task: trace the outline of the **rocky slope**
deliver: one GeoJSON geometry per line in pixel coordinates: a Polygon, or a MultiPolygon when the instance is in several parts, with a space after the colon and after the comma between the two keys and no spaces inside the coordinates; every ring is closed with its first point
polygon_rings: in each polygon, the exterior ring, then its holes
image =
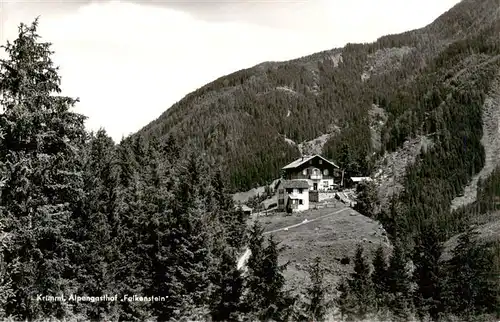
{"type": "Polygon", "coordinates": [[[382,207],[386,208],[391,197],[400,193],[403,188],[403,181],[405,177],[407,167],[413,164],[420,154],[422,149],[426,150],[433,144],[431,138],[424,136],[419,136],[421,137],[406,141],[403,146],[399,148],[395,151],[390,153],[386,152],[377,162],[375,166],[375,171],[372,175],[377,187],[377,193],[382,207]]]}
{"type": "Polygon", "coordinates": [[[489,176],[495,167],[500,166],[500,70],[493,84],[492,89],[483,106],[483,113],[482,117],[483,123],[483,135],[481,142],[485,150],[485,162],[484,166],[478,174],[473,177],[471,181],[464,189],[464,195],[456,198],[452,201],[451,209],[454,210],[460,207],[470,204],[476,200],[477,190],[477,183],[480,178],[485,179],[489,176]]]}

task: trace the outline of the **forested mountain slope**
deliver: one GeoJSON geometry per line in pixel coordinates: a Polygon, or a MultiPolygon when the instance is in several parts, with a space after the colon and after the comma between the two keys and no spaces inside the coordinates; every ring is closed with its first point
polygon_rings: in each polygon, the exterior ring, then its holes
{"type": "Polygon", "coordinates": [[[246,190],[278,177],[280,167],[299,155],[299,149],[285,140],[287,138],[298,144],[331,133],[323,149],[326,156],[334,159],[356,174],[369,174],[373,160],[367,160],[379,147],[372,145],[369,112],[374,103],[387,112],[388,119],[382,131],[381,150],[394,150],[410,137],[419,135],[436,134],[441,121],[451,121],[438,115],[449,95],[479,98],[490,81],[480,75],[490,75],[497,64],[499,21],[498,0],[467,0],[460,3],[424,28],[396,35],[385,36],[370,44],[352,44],[286,62],[267,62],[220,78],[188,95],[165,112],[156,120],[144,127],[138,134],[160,138],[171,135],[175,137],[183,144],[191,144],[201,148],[226,167],[227,178],[233,190],[246,190]],[[474,77],[478,86],[471,90],[470,85],[474,77]]]}
{"type": "MultiPolygon", "coordinates": [[[[492,321],[500,320],[500,244],[493,237],[500,221],[500,167],[496,167],[486,178],[477,179],[477,201],[450,212],[452,201],[475,175],[488,169],[497,157],[483,139],[493,134],[490,112],[495,110],[495,78],[500,69],[498,1],[466,0],[424,29],[382,38],[376,44],[354,45],[285,63],[269,63],[222,78],[189,96],[140,133],[150,137],[147,141],[140,135],[126,138],[117,146],[105,132],[86,133],[83,116],[71,111],[77,100],[60,95],[60,78],[51,59],[50,43],[40,42],[36,24],[19,26],[18,38],[4,47],[8,57],[0,61],[0,320],[100,320],[315,321],[325,320],[325,309],[338,310],[347,320],[492,321]],[[311,264],[306,290],[297,298],[285,286],[284,266],[279,264],[280,247],[272,235],[265,239],[262,226],[256,221],[249,230],[247,214],[235,208],[222,179],[227,174],[234,188],[249,186],[270,177],[298,151],[285,138],[301,142],[330,129],[333,133],[323,149],[351,172],[371,172],[371,162],[415,142],[430,142],[411,158],[398,180],[401,189],[374,213],[377,196],[369,188],[373,183],[360,184],[357,210],[383,223],[394,249],[387,261],[381,247],[374,255],[360,243],[353,258],[342,258],[340,263],[354,269],[347,280],[339,285],[334,303],[325,301],[324,271],[331,267],[332,255],[311,264]],[[249,246],[251,252],[246,275],[237,270],[234,260],[249,246]],[[446,261],[443,245],[453,250],[446,261]],[[175,142],[205,150],[184,149],[175,142]],[[74,295],[88,298],[82,301],[69,299],[74,295]],[[210,165],[218,159],[223,169],[210,165]],[[130,301],[131,296],[151,298],[130,301]],[[115,301],[101,298],[116,295],[115,301]]],[[[331,246],[348,230],[337,224],[327,239],[331,246]]],[[[306,233],[317,238],[323,230],[306,233]]]]}

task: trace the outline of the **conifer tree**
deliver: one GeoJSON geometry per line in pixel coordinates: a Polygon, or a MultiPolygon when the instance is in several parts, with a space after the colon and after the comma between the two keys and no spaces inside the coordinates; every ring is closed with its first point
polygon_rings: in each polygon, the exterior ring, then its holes
{"type": "Polygon", "coordinates": [[[286,265],[279,265],[278,260],[279,251],[277,242],[270,236],[267,242],[267,246],[264,248],[264,239],[262,233],[262,228],[259,222],[255,221],[250,231],[249,242],[249,247],[251,251],[251,255],[248,261],[248,274],[246,280],[245,308],[250,315],[259,320],[267,320],[272,319],[276,321],[286,320],[290,315],[294,300],[284,288],[285,282],[282,272],[286,269],[286,265]]]}
{"type": "Polygon", "coordinates": [[[267,241],[268,244],[264,251],[262,264],[259,276],[264,287],[258,307],[260,308],[259,316],[260,320],[267,320],[271,319],[275,321],[285,321],[290,316],[292,307],[294,300],[284,288],[285,286],[285,279],[282,273],[286,268],[286,265],[279,265],[278,259],[279,255],[279,251],[278,244],[271,235],[270,235],[267,241]]]}
{"type": "Polygon", "coordinates": [[[388,288],[388,267],[385,255],[383,246],[381,244],[377,249],[372,263],[374,268],[371,277],[374,288],[376,299],[377,308],[382,309],[386,304],[386,300],[388,288]]]}
{"type": "Polygon", "coordinates": [[[169,272],[163,288],[168,294],[168,300],[163,305],[162,319],[171,319],[186,315],[205,306],[208,300],[210,272],[209,267],[211,260],[209,256],[210,243],[208,239],[209,235],[206,230],[206,189],[203,185],[206,174],[200,166],[200,160],[192,154],[184,164],[179,165],[178,172],[178,180],[175,184],[168,224],[169,228],[165,237],[165,243],[169,248],[167,261],[169,272]]]}
{"type": "Polygon", "coordinates": [[[247,227],[247,222],[248,216],[240,209],[234,207],[234,202],[223,181],[220,170],[217,170],[213,176],[211,182],[213,202],[212,209],[207,209],[216,213],[213,219],[213,222],[223,227],[214,227],[215,230],[222,228],[226,237],[226,242],[232,247],[238,250],[244,245],[247,227]]]}
{"type": "Polygon", "coordinates": [[[170,135],[163,140],[163,141],[161,145],[162,153],[162,155],[166,156],[166,160],[171,164],[174,164],[176,160],[178,160],[182,152],[177,140],[174,136],[170,135]]]}
{"type": "Polygon", "coordinates": [[[402,248],[399,242],[396,242],[390,258],[389,266],[387,272],[387,289],[390,295],[389,307],[397,319],[407,320],[410,308],[410,278],[407,271],[406,262],[402,248]]]}
{"type": "Polygon", "coordinates": [[[376,185],[372,182],[362,181],[356,188],[357,197],[356,198],[356,204],[354,208],[356,210],[367,217],[374,218],[375,214],[378,210],[379,202],[376,190],[376,185]]]}
{"type": "MultiPolygon", "coordinates": [[[[0,319],[6,319],[6,314],[5,309],[9,298],[13,298],[12,285],[11,286],[12,281],[10,275],[8,271],[8,266],[4,259],[3,253],[11,246],[9,239],[10,236],[4,231],[3,224],[4,223],[0,222],[0,319]]],[[[3,213],[0,208],[0,219],[3,213]]]]}
{"type": "Polygon", "coordinates": [[[353,296],[349,287],[349,278],[342,278],[337,287],[337,291],[338,295],[336,299],[336,303],[340,313],[342,321],[345,319],[349,320],[353,320],[356,315],[356,307],[357,305],[356,300],[353,296]]]}
{"type": "MultiPolygon", "coordinates": [[[[3,204],[0,203],[0,319],[6,319],[6,314],[5,310],[8,299],[13,296],[11,283],[12,283],[11,277],[8,271],[8,266],[4,259],[4,254],[6,250],[12,247],[11,242],[11,237],[4,229],[6,216],[5,218],[4,216],[6,213],[3,208],[3,204]]],[[[0,201],[2,197],[1,193],[4,185],[6,181],[7,171],[4,163],[0,162],[0,201]]],[[[0,128],[0,139],[2,141],[4,134],[0,128]]]]}
{"type": "Polygon", "coordinates": [[[413,277],[417,287],[414,296],[414,301],[417,312],[421,318],[429,315],[431,319],[436,320],[443,311],[442,307],[441,290],[441,286],[440,279],[442,276],[441,268],[439,260],[442,254],[442,245],[439,232],[435,224],[431,222],[425,224],[416,239],[416,244],[413,253],[413,262],[415,266],[413,277]]]}
{"type": "Polygon", "coordinates": [[[34,319],[44,317],[63,318],[71,312],[66,303],[59,301],[36,301],[36,295],[67,295],[75,285],[75,268],[73,258],[81,249],[81,245],[75,242],[73,214],[77,205],[83,196],[80,155],[86,136],[83,116],[70,111],[78,100],[60,95],[60,78],[51,58],[50,44],[39,41],[37,30],[38,20],[29,26],[20,24],[17,39],[3,47],[9,57],[0,61],[0,94],[3,111],[0,115],[0,126],[4,133],[0,146],[0,162],[6,165],[8,171],[1,195],[1,204],[5,226],[5,232],[12,236],[12,246],[4,250],[4,259],[12,280],[13,294],[6,307],[6,314],[19,319],[34,319]]]}
{"type": "Polygon", "coordinates": [[[308,271],[310,278],[310,285],[307,287],[306,292],[307,303],[305,312],[308,317],[310,321],[323,321],[326,314],[326,308],[325,296],[326,290],[323,284],[324,282],[324,269],[321,265],[321,257],[316,257],[313,263],[309,266],[308,271]]]}
{"type": "Polygon", "coordinates": [[[151,283],[148,288],[148,294],[166,298],[168,302],[156,302],[152,303],[152,311],[154,316],[160,321],[169,320],[176,314],[180,315],[180,312],[175,312],[177,302],[179,299],[177,295],[182,287],[182,282],[176,275],[175,266],[176,260],[171,251],[173,245],[169,243],[171,224],[171,218],[172,214],[170,209],[166,209],[165,212],[154,214],[151,218],[149,222],[150,237],[149,242],[152,246],[150,250],[151,270],[151,283]]]}
{"type": "MultiPolygon", "coordinates": [[[[167,245],[165,245],[165,236],[169,230],[169,218],[171,211],[169,204],[172,199],[171,192],[167,190],[171,180],[168,176],[165,162],[162,160],[161,149],[157,140],[152,138],[145,147],[137,146],[138,142],[145,142],[141,140],[136,142],[136,147],[142,154],[141,158],[142,165],[140,191],[140,209],[135,226],[138,243],[136,247],[139,256],[137,256],[136,277],[141,283],[138,285],[144,290],[145,294],[157,296],[166,296],[163,291],[165,276],[168,275],[168,268],[165,262],[165,258],[169,251],[167,245]]],[[[151,309],[153,317],[162,312],[161,307],[164,303],[160,301],[144,307],[144,309],[151,309]]]]}
{"type": "Polygon", "coordinates": [[[356,312],[357,318],[364,318],[373,310],[375,303],[375,296],[374,289],[370,275],[370,268],[363,254],[363,247],[358,244],[354,260],[354,270],[349,281],[349,290],[356,302],[356,312]]]}
{"type": "MultiPolygon", "coordinates": [[[[144,251],[139,249],[144,243],[142,231],[145,224],[142,220],[145,218],[143,197],[144,191],[143,185],[144,181],[133,151],[133,141],[128,138],[124,138],[117,147],[116,156],[116,163],[118,174],[119,187],[117,192],[118,204],[117,209],[119,221],[116,240],[119,251],[119,255],[117,259],[113,264],[116,268],[116,275],[117,293],[120,296],[136,294],[144,294],[147,287],[147,281],[142,280],[141,278],[145,272],[141,269],[145,259],[144,251]]],[[[120,306],[120,319],[127,320],[144,320],[150,316],[149,302],[129,301],[119,302],[120,306]]]]}
{"type": "MultiPolygon", "coordinates": [[[[85,197],[83,201],[77,224],[80,234],[79,238],[85,250],[81,255],[81,264],[78,271],[79,289],[80,295],[98,296],[115,293],[115,267],[110,264],[117,260],[119,250],[115,240],[118,221],[117,214],[118,202],[117,196],[118,182],[117,172],[113,164],[114,152],[114,143],[104,130],[100,130],[92,136],[87,146],[88,153],[85,159],[84,184],[85,197]]],[[[92,319],[118,318],[113,315],[112,308],[116,304],[108,301],[100,301],[96,303],[82,303],[86,308],[86,315],[92,319]]]]}
{"type": "Polygon", "coordinates": [[[498,272],[495,272],[494,255],[490,246],[481,244],[477,239],[478,233],[474,228],[470,227],[458,238],[458,244],[453,251],[452,257],[446,264],[446,276],[443,294],[443,300],[449,312],[460,316],[465,319],[470,319],[472,316],[485,313],[493,313],[500,303],[498,297],[499,291],[498,272]]]}
{"type": "Polygon", "coordinates": [[[240,271],[236,268],[235,254],[232,248],[226,246],[222,251],[220,256],[221,258],[216,268],[215,277],[213,283],[215,288],[210,297],[210,314],[213,321],[236,321],[241,314],[242,306],[243,284],[244,280],[240,271]]]}
{"type": "Polygon", "coordinates": [[[263,229],[259,221],[255,220],[252,225],[249,231],[248,242],[248,246],[250,250],[250,256],[247,262],[247,274],[245,278],[245,285],[246,291],[244,297],[244,309],[246,313],[256,310],[257,306],[260,302],[262,293],[264,288],[262,284],[260,275],[262,262],[264,257],[264,244],[263,229]]]}

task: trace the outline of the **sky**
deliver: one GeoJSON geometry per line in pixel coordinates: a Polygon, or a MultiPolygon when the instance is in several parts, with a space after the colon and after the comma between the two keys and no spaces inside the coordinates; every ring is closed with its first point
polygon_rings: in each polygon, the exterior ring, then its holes
{"type": "Polygon", "coordinates": [[[86,127],[90,130],[105,129],[117,143],[124,136],[137,131],[155,119],[173,104],[189,93],[221,76],[267,61],[283,61],[342,46],[347,43],[370,42],[383,35],[397,33],[425,26],[460,1],[457,0],[342,0],[232,0],[141,0],[106,1],[22,0],[0,0],[0,43],[5,44],[6,40],[14,40],[19,22],[30,23],[39,15],[39,32],[43,41],[52,42],[55,53],[53,59],[60,68],[63,94],[81,98],[74,111],[87,115],[86,127]]]}

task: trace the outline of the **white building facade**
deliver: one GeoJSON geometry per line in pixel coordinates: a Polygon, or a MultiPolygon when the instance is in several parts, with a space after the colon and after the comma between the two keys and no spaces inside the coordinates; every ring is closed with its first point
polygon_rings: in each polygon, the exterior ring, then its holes
{"type": "Polygon", "coordinates": [[[278,209],[283,211],[294,212],[304,211],[309,209],[309,184],[307,180],[283,180],[277,185],[278,203],[278,209]]]}

